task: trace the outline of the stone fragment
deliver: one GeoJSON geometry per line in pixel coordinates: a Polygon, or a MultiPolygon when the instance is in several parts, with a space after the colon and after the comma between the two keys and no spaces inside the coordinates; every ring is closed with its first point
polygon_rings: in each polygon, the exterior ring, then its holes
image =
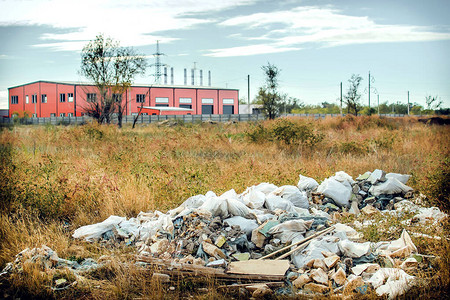
{"type": "Polygon", "coordinates": [[[380,212],[379,211],[379,210],[374,207],[373,206],[369,204],[370,205],[366,205],[363,209],[362,207],[361,212],[368,215],[372,215],[380,212]]]}
{"type": "Polygon", "coordinates": [[[232,255],[236,260],[242,261],[246,261],[250,259],[250,253],[246,252],[244,253],[236,253],[232,255]]]}
{"type": "Polygon", "coordinates": [[[251,241],[259,248],[263,248],[266,238],[266,236],[261,233],[260,230],[264,227],[265,223],[264,223],[252,231],[251,241]]]}
{"type": "Polygon", "coordinates": [[[360,276],[355,276],[351,275],[350,277],[349,275],[348,281],[344,288],[344,293],[349,294],[347,293],[352,293],[356,288],[364,285],[365,284],[363,280],[360,276]]]}
{"type": "Polygon", "coordinates": [[[329,269],[333,268],[337,264],[340,259],[340,257],[336,255],[331,256],[327,257],[326,257],[323,261],[327,267],[329,269]]]}
{"type": "Polygon", "coordinates": [[[272,288],[271,290],[267,285],[264,285],[258,288],[252,293],[252,297],[258,299],[262,299],[268,296],[273,294],[272,288]]]}
{"type": "Polygon", "coordinates": [[[198,257],[199,258],[195,258],[193,261],[193,265],[202,265],[200,266],[204,265],[204,262],[202,258],[198,257]]]}
{"type": "Polygon", "coordinates": [[[374,273],[380,269],[380,267],[378,264],[372,263],[364,263],[366,264],[361,264],[356,266],[351,269],[354,275],[360,275],[364,272],[369,273],[374,273]]]}
{"type": "Polygon", "coordinates": [[[304,288],[305,290],[309,290],[316,293],[320,293],[322,294],[328,291],[329,289],[329,287],[321,284],[311,283],[307,283],[309,284],[305,284],[304,288]]]}
{"type": "Polygon", "coordinates": [[[179,262],[182,264],[193,264],[194,258],[192,255],[187,255],[189,256],[186,256],[180,259],[179,262]]]}
{"type": "Polygon", "coordinates": [[[340,286],[344,285],[346,281],[346,275],[345,271],[341,268],[340,267],[334,275],[333,275],[331,279],[334,280],[335,283],[340,286]]]}
{"type": "Polygon", "coordinates": [[[202,242],[202,246],[204,251],[205,252],[209,255],[215,257],[216,259],[220,259],[221,258],[225,259],[227,258],[225,254],[217,247],[207,242],[202,242]]]}
{"type": "Polygon", "coordinates": [[[322,259],[315,259],[313,266],[313,268],[317,269],[318,268],[322,269],[322,270],[326,271],[328,270],[326,265],[322,259]]]}
{"type": "Polygon", "coordinates": [[[220,248],[221,247],[223,246],[226,241],[226,239],[223,235],[219,235],[215,242],[215,245],[220,248]]]}
{"type": "Polygon", "coordinates": [[[169,283],[170,281],[170,276],[166,274],[158,273],[153,273],[152,278],[152,280],[155,280],[160,282],[161,283],[169,283]]]}
{"type": "Polygon", "coordinates": [[[328,276],[323,269],[319,268],[318,269],[314,269],[311,273],[310,277],[316,282],[322,284],[327,285],[328,283],[328,276]]]}
{"type": "Polygon", "coordinates": [[[304,288],[302,287],[307,283],[311,282],[311,278],[306,274],[302,274],[296,279],[292,282],[293,286],[298,289],[304,288]]]}
{"type": "Polygon", "coordinates": [[[401,264],[401,269],[406,270],[408,270],[413,269],[418,267],[418,261],[413,257],[411,257],[407,259],[401,264]]]}

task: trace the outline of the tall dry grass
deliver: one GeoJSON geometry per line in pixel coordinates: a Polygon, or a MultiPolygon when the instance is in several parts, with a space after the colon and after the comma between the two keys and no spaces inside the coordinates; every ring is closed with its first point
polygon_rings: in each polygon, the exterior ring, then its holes
{"type": "MultiPolygon", "coordinates": [[[[270,182],[278,185],[297,184],[299,174],[313,177],[320,181],[341,169],[354,177],[377,168],[390,172],[413,174],[410,185],[418,191],[427,194],[431,203],[448,209],[448,194],[438,193],[448,185],[449,126],[430,126],[419,123],[414,118],[386,119],[375,117],[346,117],[321,120],[289,119],[290,123],[309,127],[324,138],[313,145],[299,143],[287,145],[280,140],[262,139],[256,142],[248,138],[258,125],[252,123],[224,124],[188,124],[171,127],[148,125],[133,129],[126,127],[120,130],[115,127],[90,124],[83,126],[18,126],[2,129],[0,136],[1,205],[0,222],[0,268],[13,259],[14,255],[27,247],[37,247],[44,244],[57,251],[61,258],[99,256],[106,251],[100,247],[85,244],[71,240],[71,232],[80,226],[102,221],[112,214],[130,217],[136,216],[140,211],[158,210],[165,211],[178,205],[190,196],[211,190],[219,194],[233,188],[239,193],[249,186],[263,182],[270,182]]],[[[271,128],[275,123],[269,121],[260,123],[261,128],[271,128]]],[[[445,249],[445,245],[433,249],[445,249]]]]}

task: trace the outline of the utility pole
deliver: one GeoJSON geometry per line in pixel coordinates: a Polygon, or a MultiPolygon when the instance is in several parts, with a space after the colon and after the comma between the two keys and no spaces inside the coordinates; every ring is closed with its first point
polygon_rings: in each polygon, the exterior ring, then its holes
{"type": "Polygon", "coordinates": [[[156,59],[156,63],[151,65],[151,66],[155,66],[155,71],[154,75],[155,79],[154,81],[156,84],[160,84],[161,82],[162,73],[161,68],[162,66],[166,66],[166,65],[161,63],[160,56],[161,56],[166,54],[160,52],[159,47],[159,40],[157,40],[157,44],[156,53],[153,54],[153,57],[154,55],[156,59]]]}
{"type": "Polygon", "coordinates": [[[248,114],[250,114],[250,75],[247,76],[248,84],[248,114]]]}
{"type": "Polygon", "coordinates": [[[341,116],[343,115],[342,106],[342,99],[343,101],[342,96],[342,82],[340,82],[340,112],[341,116]]]}
{"type": "Polygon", "coordinates": [[[370,75],[370,70],[369,73],[368,82],[369,80],[368,85],[368,101],[369,115],[370,113],[370,80],[371,82],[370,75]]]}
{"type": "Polygon", "coordinates": [[[378,116],[380,113],[379,100],[379,94],[377,94],[377,100],[378,112],[378,116]]]}
{"type": "Polygon", "coordinates": [[[410,111],[410,106],[409,102],[410,104],[409,97],[409,90],[407,94],[408,94],[407,109],[407,113],[409,117],[410,111]]]}

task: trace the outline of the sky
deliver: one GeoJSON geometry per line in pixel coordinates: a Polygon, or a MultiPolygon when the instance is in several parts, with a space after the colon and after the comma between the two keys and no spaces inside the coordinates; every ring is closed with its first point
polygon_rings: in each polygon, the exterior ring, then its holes
{"type": "MultiPolygon", "coordinates": [[[[378,98],[380,103],[407,102],[408,90],[411,102],[425,106],[425,96],[438,96],[445,108],[450,106],[450,0],[379,0],[375,1],[355,0],[225,0],[221,1],[201,0],[135,0],[131,1],[81,0],[0,0],[0,109],[8,108],[8,88],[40,80],[86,82],[80,74],[80,54],[84,45],[101,33],[119,42],[121,46],[130,46],[147,57],[150,65],[155,63],[156,41],[159,40],[162,63],[174,68],[175,84],[184,85],[183,69],[195,67],[212,74],[212,86],[239,89],[240,98],[246,102],[248,98],[248,75],[250,75],[250,100],[254,99],[259,87],[264,85],[263,65],[272,64],[281,70],[279,77],[279,91],[307,104],[338,103],[341,81],[345,95],[352,74],[358,74],[363,78],[360,89],[362,104],[368,104],[368,83],[369,71],[371,76],[371,106],[375,105],[378,98]]],[[[135,84],[153,84],[155,69],[151,67],[144,76],[135,78],[135,84]]],[[[207,82],[205,74],[203,82],[207,82]]]]}

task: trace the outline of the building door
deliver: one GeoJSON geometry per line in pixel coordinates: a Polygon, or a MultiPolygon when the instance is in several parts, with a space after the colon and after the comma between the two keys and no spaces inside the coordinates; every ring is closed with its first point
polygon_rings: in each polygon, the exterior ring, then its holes
{"type": "Polygon", "coordinates": [[[232,105],[224,105],[223,108],[223,112],[224,116],[226,114],[234,114],[234,106],[232,105]]]}
{"type": "Polygon", "coordinates": [[[213,114],[213,105],[202,105],[202,114],[213,114]]]}

